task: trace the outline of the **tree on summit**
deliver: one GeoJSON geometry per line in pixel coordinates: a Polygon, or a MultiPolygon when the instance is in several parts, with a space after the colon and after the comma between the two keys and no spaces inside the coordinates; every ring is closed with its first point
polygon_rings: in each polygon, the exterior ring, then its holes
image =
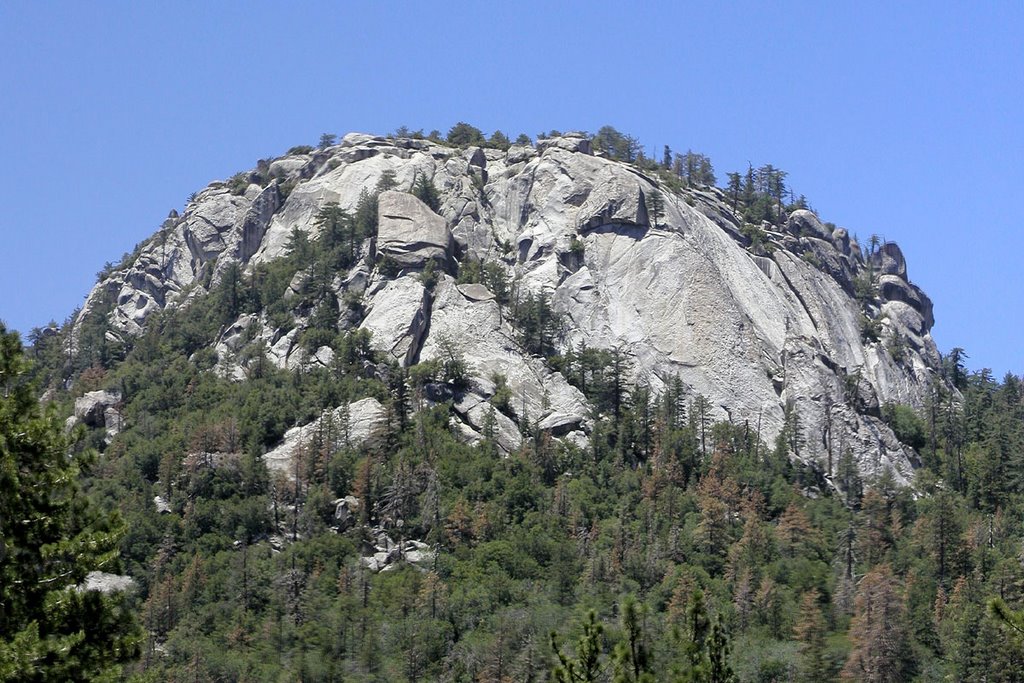
{"type": "Polygon", "coordinates": [[[486,141],[481,130],[465,122],[459,122],[449,130],[447,137],[447,142],[452,145],[461,146],[480,145],[484,145],[486,141]]]}
{"type": "Polygon", "coordinates": [[[633,136],[621,133],[612,126],[603,126],[593,138],[593,144],[596,149],[606,154],[610,157],[621,161],[632,162],[636,159],[641,149],[639,141],[633,136]]]}

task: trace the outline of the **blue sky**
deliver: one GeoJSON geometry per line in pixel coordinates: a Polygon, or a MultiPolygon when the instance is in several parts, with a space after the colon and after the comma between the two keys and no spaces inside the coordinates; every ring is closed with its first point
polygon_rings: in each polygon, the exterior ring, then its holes
{"type": "Polygon", "coordinates": [[[933,333],[941,350],[965,347],[971,367],[1023,373],[1021,302],[1024,235],[1016,209],[1024,183],[1024,3],[878,2],[650,3],[524,2],[512,3],[304,3],[0,2],[0,318],[21,331],[65,317],[83,301],[99,270],[154,232],[171,208],[181,209],[189,193],[297,144],[315,143],[321,132],[388,132],[402,125],[444,132],[459,120],[512,135],[559,129],[596,130],[607,123],[638,137],[650,151],[691,148],[711,156],[718,175],[769,162],[784,169],[796,191],[805,194],[823,219],[845,226],[865,241],[873,232],[900,243],[907,257],[910,278],[932,296],[937,322],[933,333]]]}

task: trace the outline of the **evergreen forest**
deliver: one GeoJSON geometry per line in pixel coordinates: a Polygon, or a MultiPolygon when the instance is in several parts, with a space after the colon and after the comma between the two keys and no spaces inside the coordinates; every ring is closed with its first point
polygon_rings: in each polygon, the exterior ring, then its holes
{"type": "MultiPolygon", "coordinates": [[[[586,444],[563,440],[525,419],[522,448],[505,454],[490,429],[472,446],[452,430],[451,410],[468,377],[460,354],[404,368],[373,350],[366,332],[336,324],[357,302],[331,298],[324,284],[359,258],[359,244],[376,229],[375,196],[385,185],[367,189],[354,216],[329,205],[318,214],[319,236],[293,235],[286,256],[247,271],[229,270],[188,305],[155,313],[129,345],[111,342],[103,315],[80,324],[33,331],[23,349],[16,333],[0,330],[0,680],[598,682],[1024,681],[1024,408],[1024,379],[968,370],[962,348],[945,355],[925,407],[885,405],[882,415],[920,459],[913,486],[900,486],[891,474],[862,478],[850,452],[836,452],[838,476],[794,456],[806,437],[795,415],[770,443],[751,421],[713,420],[707,399],[671,382],[663,392],[631,383],[629,350],[563,346],[558,315],[547,297],[520,294],[499,268],[472,260],[457,264],[459,282],[486,284],[520,333],[520,343],[581,390],[595,410],[586,444]],[[296,304],[311,311],[301,344],[333,349],[333,362],[292,372],[265,361],[258,344],[249,349],[244,379],[218,374],[210,341],[242,313],[263,313],[286,329],[296,304]],[[102,389],[117,393],[124,427],[112,438],[103,428],[62,425],[78,397],[102,389]],[[334,410],[369,397],[384,405],[385,417],[368,439],[355,443],[334,410]],[[316,422],[319,426],[302,444],[290,473],[268,469],[263,457],[291,428],[316,422]],[[133,577],[133,587],[111,595],[75,589],[93,569],[133,577]],[[299,271],[311,272],[297,303],[283,295],[299,271]]],[[[808,203],[785,186],[785,172],[770,166],[729,175],[722,191],[755,243],[760,229],[808,203]]],[[[608,127],[594,137],[595,148],[662,177],[666,194],[717,183],[710,160],[694,152],[645,158],[637,141],[608,127]]],[[[509,138],[459,123],[445,140],[452,145],[510,146],[509,138]]],[[[517,401],[498,375],[488,410],[496,420],[517,401]]],[[[414,190],[429,206],[434,188],[424,181],[414,190]]]]}

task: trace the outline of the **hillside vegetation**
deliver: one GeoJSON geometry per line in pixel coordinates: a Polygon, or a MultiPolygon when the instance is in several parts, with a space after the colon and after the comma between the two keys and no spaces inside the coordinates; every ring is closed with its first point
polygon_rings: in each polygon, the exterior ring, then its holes
{"type": "Polygon", "coordinates": [[[1021,680],[1024,585],[1024,399],[1020,377],[967,372],[962,349],[940,357],[931,339],[931,303],[909,280],[899,247],[875,238],[862,248],[845,230],[821,222],[772,165],[733,174],[719,190],[710,159],[695,152],[647,160],[635,140],[607,127],[594,136],[555,134],[533,142],[458,124],[445,139],[403,130],[387,138],[330,136],[204,190],[122,263],[105,268],[85,308],[62,326],[32,332],[34,375],[49,402],[84,426],[75,454],[99,452],[82,485],[95,508],[123,518],[118,570],[137,582],[123,597],[144,632],[140,655],[123,673],[138,681],[794,681],[1021,680]]]}

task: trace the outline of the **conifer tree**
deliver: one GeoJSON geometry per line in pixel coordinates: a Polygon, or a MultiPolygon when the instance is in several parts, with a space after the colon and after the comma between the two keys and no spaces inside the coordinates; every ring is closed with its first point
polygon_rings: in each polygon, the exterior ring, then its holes
{"type": "Polygon", "coordinates": [[[583,632],[576,644],[576,657],[564,653],[555,633],[550,634],[551,645],[558,661],[551,673],[551,679],[557,683],[595,683],[600,680],[603,672],[602,652],[603,626],[597,622],[595,611],[590,611],[583,625],[583,632]]]}
{"type": "Polygon", "coordinates": [[[651,227],[656,228],[659,226],[659,220],[664,216],[664,199],[660,191],[655,189],[645,196],[647,210],[651,227]]]}
{"type": "Polygon", "coordinates": [[[613,679],[614,683],[651,683],[655,680],[651,665],[651,653],[643,627],[646,616],[646,609],[637,603],[635,598],[628,596],[622,604],[622,624],[625,638],[616,646],[614,657],[615,675],[613,679]]]}
{"type": "Polygon", "coordinates": [[[810,590],[802,596],[800,607],[801,620],[795,625],[794,634],[799,644],[800,661],[797,680],[812,683],[829,680],[830,672],[826,658],[825,643],[826,626],[818,602],[818,594],[816,590],[810,590]]]}
{"type": "Polygon", "coordinates": [[[906,608],[898,580],[893,574],[889,565],[880,565],[867,574],[861,581],[858,587],[854,616],[850,630],[850,636],[853,646],[842,673],[843,679],[879,683],[895,683],[909,679],[913,668],[906,614],[906,608]]]}
{"type": "Polygon", "coordinates": [[[53,409],[41,409],[26,378],[28,367],[17,332],[8,332],[0,322],[0,680],[46,681],[55,680],[113,680],[120,665],[138,653],[136,626],[118,598],[79,588],[90,571],[115,569],[118,541],[125,530],[116,518],[99,514],[78,489],[78,471],[91,458],[88,452],[68,456],[73,442],[65,433],[53,409]]]}
{"type": "Polygon", "coordinates": [[[435,212],[439,209],[440,200],[437,189],[432,181],[424,175],[419,175],[415,181],[412,188],[412,194],[418,198],[435,212]]]}

